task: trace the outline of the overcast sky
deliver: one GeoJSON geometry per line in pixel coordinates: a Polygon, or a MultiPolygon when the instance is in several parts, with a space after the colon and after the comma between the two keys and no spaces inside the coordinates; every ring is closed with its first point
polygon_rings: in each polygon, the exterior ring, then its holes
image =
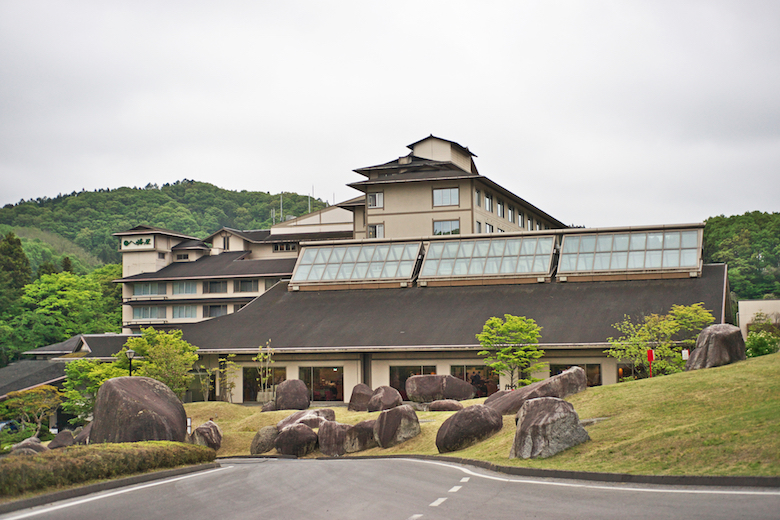
{"type": "Polygon", "coordinates": [[[567,224],[592,227],[696,222],[718,214],[738,214],[754,210],[780,212],[780,1],[664,1],[350,2],[60,1],[0,0],[0,204],[76,191],[193,179],[233,190],[292,191],[338,202],[358,194],[344,185],[361,179],[354,168],[382,163],[409,153],[405,146],[431,134],[469,146],[481,173],[567,224]]]}

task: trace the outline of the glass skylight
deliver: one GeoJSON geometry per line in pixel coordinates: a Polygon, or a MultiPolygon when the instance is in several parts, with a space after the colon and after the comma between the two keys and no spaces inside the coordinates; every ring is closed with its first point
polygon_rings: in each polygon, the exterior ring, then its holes
{"type": "Polygon", "coordinates": [[[580,272],[694,268],[698,267],[699,257],[699,234],[697,230],[672,231],[660,231],[612,233],[564,236],[558,273],[576,273],[580,272]]]}
{"type": "Polygon", "coordinates": [[[432,242],[426,255],[419,278],[438,277],[473,277],[527,274],[549,274],[554,241],[552,236],[531,237],[476,239],[467,239],[436,242],[432,242]]]}
{"type": "Polygon", "coordinates": [[[293,282],[363,281],[380,280],[411,279],[415,263],[422,244],[417,242],[414,243],[376,244],[359,244],[353,245],[304,247],[302,254],[292,279],[293,282]]]}

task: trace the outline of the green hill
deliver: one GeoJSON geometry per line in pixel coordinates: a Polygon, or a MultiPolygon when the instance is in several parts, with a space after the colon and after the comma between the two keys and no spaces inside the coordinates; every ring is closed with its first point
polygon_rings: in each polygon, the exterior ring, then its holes
{"type": "MultiPolygon", "coordinates": [[[[489,461],[501,465],[567,470],[660,475],[735,475],[780,476],[780,367],[780,352],[718,368],[688,372],[619,384],[592,388],[566,399],[573,404],[581,419],[603,419],[587,427],[592,440],[548,459],[532,460],[507,459],[515,432],[514,416],[504,416],[504,429],[488,440],[466,449],[447,455],[489,461]]],[[[196,425],[214,417],[225,435],[218,456],[247,455],[252,438],[260,427],[274,424],[288,415],[290,411],[260,413],[259,408],[211,402],[184,405],[196,425]]],[[[418,412],[422,431],[421,435],[393,448],[368,450],[355,455],[411,454],[436,455],[435,436],[441,423],[454,412],[418,412]]],[[[337,421],[350,424],[377,417],[376,413],[349,412],[345,407],[335,408],[337,421]]],[[[463,403],[467,405],[484,401],[480,399],[463,403]]]]}
{"type": "MultiPolygon", "coordinates": [[[[184,179],[161,187],[150,184],[143,188],[122,188],[73,193],[52,198],[45,197],[0,207],[0,223],[15,228],[36,228],[68,239],[104,263],[117,263],[121,261],[114,233],[142,224],[166,228],[198,237],[204,237],[224,226],[240,229],[261,229],[270,227],[274,221],[278,222],[280,210],[280,194],[273,195],[267,192],[233,191],[221,189],[213,185],[184,179]]],[[[294,193],[282,193],[284,218],[290,215],[299,216],[309,211],[309,197],[294,193]]],[[[325,208],[327,204],[319,199],[311,199],[311,211],[325,208]]]]}

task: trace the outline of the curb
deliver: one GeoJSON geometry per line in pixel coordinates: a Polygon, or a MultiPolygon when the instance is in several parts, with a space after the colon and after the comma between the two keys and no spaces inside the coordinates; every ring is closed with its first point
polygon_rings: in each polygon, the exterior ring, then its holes
{"type": "Polygon", "coordinates": [[[222,467],[218,462],[152,472],[108,481],[56,492],[49,493],[26,499],[0,504],[0,515],[20,510],[43,505],[58,501],[79,497],[98,492],[141,483],[222,467]]]}

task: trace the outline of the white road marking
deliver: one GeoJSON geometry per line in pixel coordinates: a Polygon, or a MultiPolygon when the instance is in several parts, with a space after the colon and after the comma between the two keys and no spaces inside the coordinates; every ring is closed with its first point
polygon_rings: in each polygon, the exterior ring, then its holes
{"type": "Polygon", "coordinates": [[[217,468],[210,470],[192,473],[182,476],[134,486],[103,494],[82,499],[67,503],[35,510],[30,512],[15,516],[9,517],[5,520],[16,520],[38,515],[106,498],[130,492],[186,479],[209,474],[211,473],[233,468],[233,466],[224,466],[226,467],[217,468]]]}
{"type": "Polygon", "coordinates": [[[423,517],[423,515],[421,514],[415,514],[408,518],[407,520],[416,520],[423,517]]]}
{"type": "Polygon", "coordinates": [[[437,507],[447,500],[447,498],[439,498],[430,504],[428,505],[431,507],[437,507]]]}
{"type": "Polygon", "coordinates": [[[458,491],[463,487],[461,486],[454,486],[447,492],[452,493],[454,493],[458,491]]]}
{"type": "Polygon", "coordinates": [[[503,482],[532,484],[565,487],[606,490],[637,492],[660,493],[700,494],[723,495],[775,496],[780,496],[780,490],[762,491],[710,489],[683,489],[661,488],[650,488],[635,486],[629,484],[622,486],[611,486],[582,483],[572,483],[525,479],[513,479],[481,474],[466,468],[442,462],[417,459],[384,459],[388,460],[402,460],[425,464],[431,464],[455,469],[472,476],[503,482]]]}
{"type": "Polygon", "coordinates": [[[464,483],[469,482],[470,478],[468,477],[464,477],[459,481],[462,483],[464,483]]]}

